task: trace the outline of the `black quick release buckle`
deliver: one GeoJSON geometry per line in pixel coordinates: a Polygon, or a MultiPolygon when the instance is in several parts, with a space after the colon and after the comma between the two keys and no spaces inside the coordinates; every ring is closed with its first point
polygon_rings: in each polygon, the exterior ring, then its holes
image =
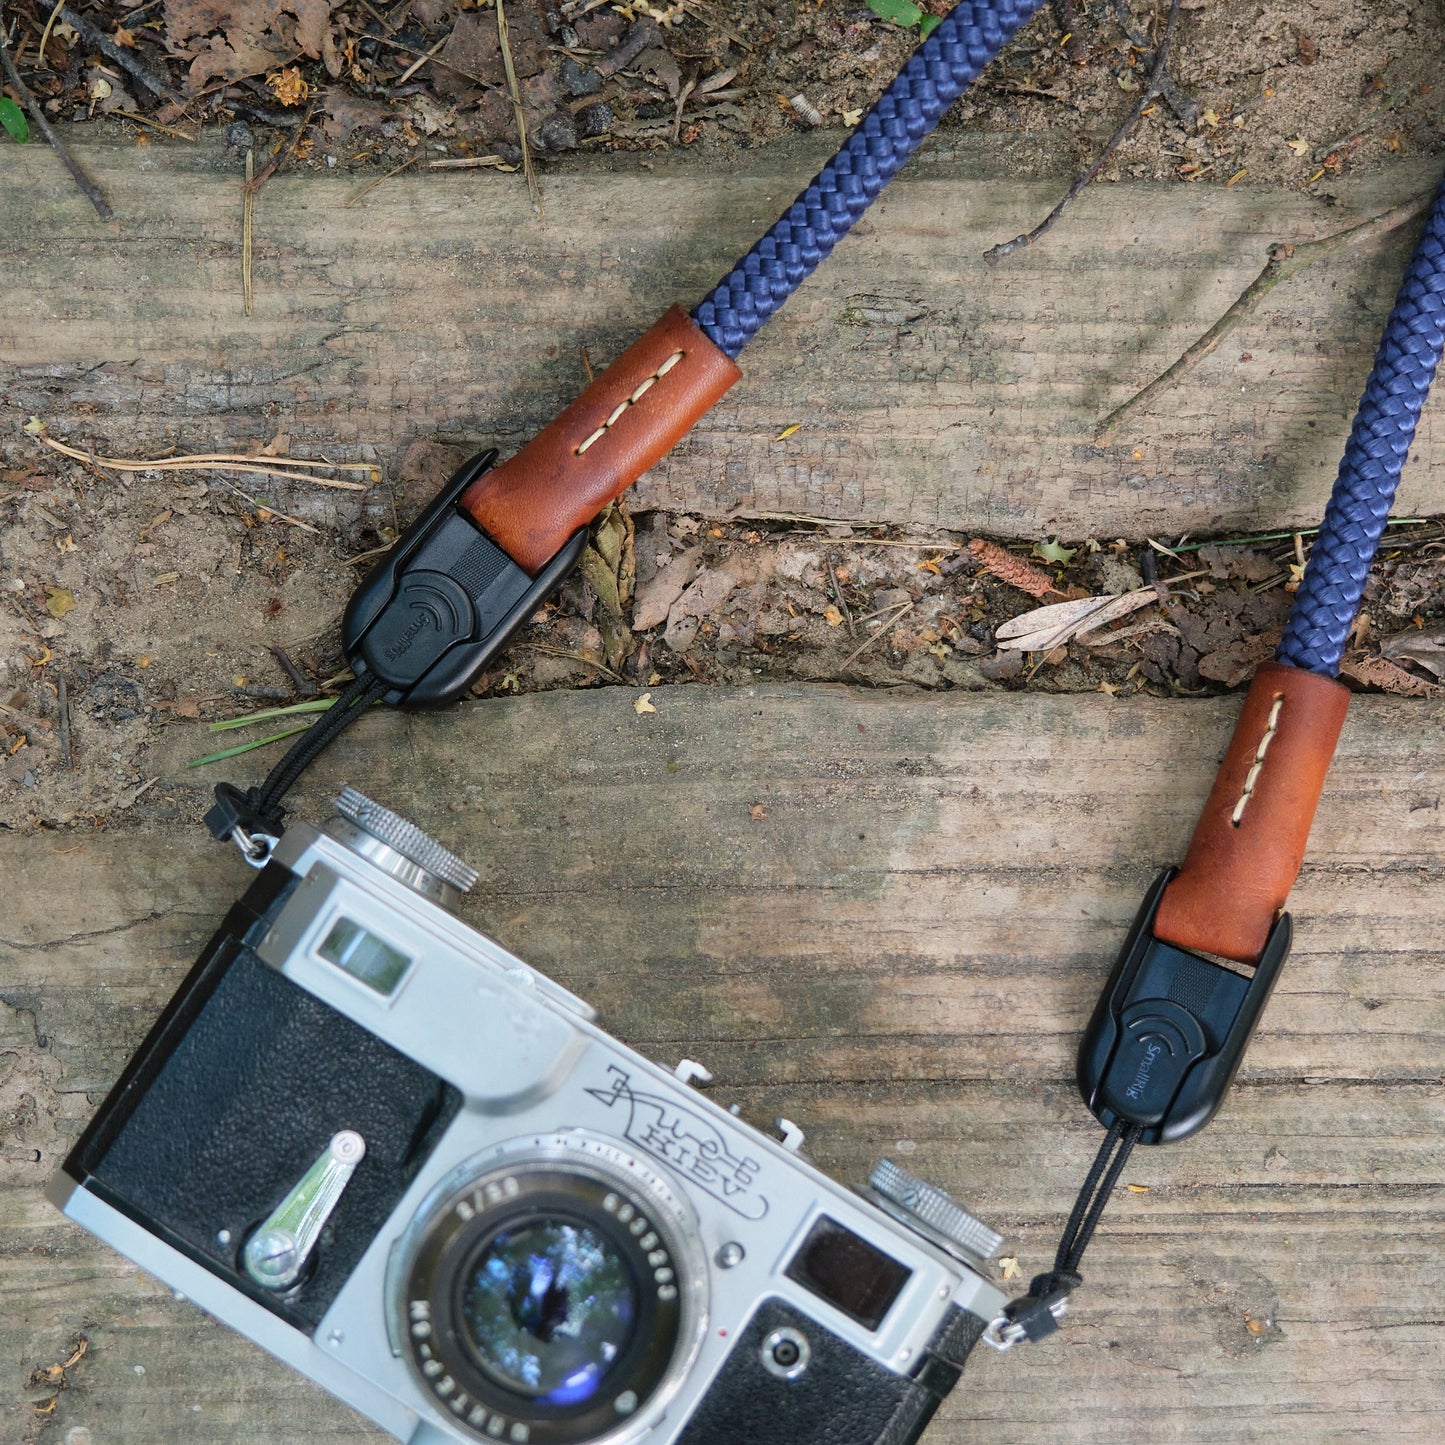
{"type": "Polygon", "coordinates": [[[355,675],[379,678],[389,688],[379,699],[391,705],[417,706],[442,703],[458,696],[565,578],[580,558],[587,532],[580,528],[534,579],[454,505],[464,490],[495,463],[497,452],[490,449],[465,463],[381,562],[368,575],[350,599],[343,618],[341,638],[355,675]]]}
{"type": "Polygon", "coordinates": [[[1259,962],[1250,976],[1155,938],[1152,926],[1164,891],[1175,870],[1162,873],[1145,900],[1086,1031],[1078,1056],[1078,1083],[1087,1106],[1106,1127],[1118,1122],[1140,1126],[1139,1143],[1152,1144],[1180,1141],[1204,1127],[1216,1113],[1234,1077],[1291,945],[1290,915],[1282,914],[1272,929],[1259,962]]]}

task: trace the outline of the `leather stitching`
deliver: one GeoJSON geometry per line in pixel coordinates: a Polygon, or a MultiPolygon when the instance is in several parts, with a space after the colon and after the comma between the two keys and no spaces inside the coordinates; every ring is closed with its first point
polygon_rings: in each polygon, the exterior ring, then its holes
{"type": "Polygon", "coordinates": [[[653,375],[643,380],[627,398],[616,407],[606,421],[574,449],[574,455],[581,456],[606,435],[628,410],[639,401],[653,385],[665,376],[682,361],[687,352],[680,350],[670,356],[653,375]]]}
{"type": "Polygon", "coordinates": [[[1256,750],[1254,760],[1247,774],[1242,793],[1231,815],[1231,826],[1239,828],[1246,808],[1254,792],[1263,768],[1266,755],[1277,733],[1285,698],[1283,693],[1277,693],[1274,697],[1265,732],[1256,750]]]}

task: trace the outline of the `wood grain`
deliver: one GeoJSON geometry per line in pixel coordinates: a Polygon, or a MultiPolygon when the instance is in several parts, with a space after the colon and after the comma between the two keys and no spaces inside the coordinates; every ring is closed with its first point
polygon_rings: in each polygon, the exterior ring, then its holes
{"type": "MultiPolygon", "coordinates": [[[[1163,369],[1214,321],[1261,267],[1271,240],[1318,237],[1431,187],[1439,166],[1408,161],[1368,178],[1341,180],[1324,200],[1266,189],[1122,184],[1092,187],[1046,241],[990,268],[981,253],[1049,209],[1062,183],[1001,180],[973,141],[929,146],[742,358],[746,379],[637,490],[641,504],[709,514],[781,512],[1028,537],[1254,531],[1316,522],[1405,257],[1405,233],[1282,285],[1261,315],[1105,449],[1092,444],[1092,424],[1163,369]]],[[[255,206],[255,316],[244,317],[240,289],[240,160],[221,150],[85,148],[82,157],[114,202],[118,219],[102,225],[43,150],[0,149],[0,208],[0,393],[15,418],[40,413],[63,439],[117,455],[241,447],[288,431],[298,453],[346,452],[395,464],[409,442],[432,437],[518,447],[582,388],[581,344],[597,364],[611,359],[672,301],[694,305],[809,178],[825,154],[815,146],[749,155],[740,166],[706,172],[688,161],[575,165],[548,176],[546,220],[538,222],[516,177],[408,172],[346,208],[355,178],[285,175],[266,186],[255,206]]],[[[1439,398],[1427,408],[1398,506],[1403,513],[1445,511],[1445,443],[1439,398]]],[[[360,503],[277,486],[267,494],[315,519],[360,503]]],[[[11,432],[0,446],[15,453],[30,445],[11,432]]]]}
{"type": "MultiPolygon", "coordinates": [[[[718,1096],[761,1125],[781,1112],[802,1122],[820,1165],[853,1182],[884,1152],[915,1165],[1007,1231],[1025,1277],[1044,1266],[1098,1137],[1071,1085],[1075,1041],[1124,929],[1156,868],[1180,856],[1237,705],[1064,697],[656,688],[657,714],[638,717],[626,690],[541,695],[427,716],[372,714],[308,776],[296,808],[312,818],[348,777],[412,817],[483,868],[468,918],[599,1006],[605,1025],[659,1061],[699,1056],[716,1071],[718,1096]]],[[[1445,1400],[1438,1262],[1445,1247],[1442,1049],[1444,1034],[1445,708],[1356,698],[1293,903],[1300,939],[1238,1085],[1214,1126],[1186,1146],[1136,1153],[1121,1192],[1086,1263],[1087,1284],[1061,1337],[1005,1359],[981,1350],[927,1440],[1036,1442],[1437,1441],[1445,1400]]],[[[14,1385],[0,1406],[4,1438],[62,1441],[78,1425],[103,1442],[379,1439],[346,1410],[159,1287],[54,1215],[38,1192],[246,877],[238,858],[173,820],[193,807],[193,729],[173,728],[152,753],[151,822],[0,839],[9,904],[0,936],[0,1256],[4,1263],[0,1342],[14,1385]],[[63,1360],[80,1334],[90,1343],[49,1417],[33,1413],[52,1391],[22,1388],[32,1368],[63,1360]]]]}

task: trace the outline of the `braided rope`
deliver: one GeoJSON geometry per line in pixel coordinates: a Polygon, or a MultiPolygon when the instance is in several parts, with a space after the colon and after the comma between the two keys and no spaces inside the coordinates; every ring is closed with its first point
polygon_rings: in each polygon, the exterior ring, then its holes
{"type": "Polygon", "coordinates": [[[965,89],[1043,2],[1039,0],[962,0],[918,47],[907,65],[842,147],[773,227],[694,311],[694,316],[704,333],[733,358],[844,236],[965,89]]]}
{"type": "Polygon", "coordinates": [[[1381,538],[1426,397],[1445,346],[1445,187],[1442,183],[1398,295],[1358,409],[1331,497],[1277,654],[1277,661],[1330,677],[1337,676],[1347,638],[1360,605],[1368,571],[1381,538]]]}

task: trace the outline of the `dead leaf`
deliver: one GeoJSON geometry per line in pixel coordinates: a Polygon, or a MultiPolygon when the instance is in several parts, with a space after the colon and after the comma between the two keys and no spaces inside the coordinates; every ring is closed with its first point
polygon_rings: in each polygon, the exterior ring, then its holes
{"type": "Polygon", "coordinates": [[[1006,650],[1048,653],[1072,640],[1132,613],[1159,600],[1153,588],[1145,588],[1129,593],[1071,600],[1034,609],[1000,625],[995,634],[999,650],[1006,650]]]}
{"type": "Polygon", "coordinates": [[[648,579],[638,578],[633,607],[632,624],[634,631],[647,631],[663,623],[674,605],[698,573],[704,549],[697,547],[683,552],[669,560],[648,579]]]}
{"type": "Polygon", "coordinates": [[[320,60],[330,35],[331,0],[277,0],[277,4],[255,0],[166,0],[167,37],[174,52],[191,61],[186,84],[193,94],[217,77],[232,80],[263,74],[294,61],[298,53],[320,60]]]}
{"type": "Polygon", "coordinates": [[[1403,632],[1384,639],[1380,643],[1381,654],[1388,659],[1412,663],[1423,668],[1438,679],[1445,678],[1445,629],[1427,632],[1410,628],[1403,632]]]}
{"type": "Polygon", "coordinates": [[[1348,658],[1341,664],[1340,673],[1365,686],[1376,687],[1395,695],[1411,697],[1435,697],[1443,691],[1440,686],[1415,676],[1393,662],[1381,657],[1348,658]]]}
{"type": "Polygon", "coordinates": [[[686,617],[702,618],[714,612],[734,589],[739,581],[736,573],[725,568],[702,571],[669,609],[668,617],[670,623],[686,617]]]}
{"type": "Polygon", "coordinates": [[[836,606],[830,605],[824,609],[823,615],[825,620],[830,627],[836,627],[842,624],[843,620],[843,615],[836,606]]]}
{"type": "Polygon", "coordinates": [[[1229,687],[1236,687],[1253,674],[1257,667],[1272,656],[1279,642],[1282,630],[1277,628],[1262,633],[1240,639],[1202,656],[1197,666],[1201,676],[1229,687]]]}
{"type": "Polygon", "coordinates": [[[647,714],[655,714],[658,710],[651,700],[651,693],[647,692],[640,696],[633,704],[635,713],[640,716],[647,714]]]}
{"type": "Polygon", "coordinates": [[[75,608],[76,604],[72,593],[69,589],[54,587],[45,588],[47,600],[46,605],[47,610],[51,616],[57,619],[62,618],[75,608]]]}
{"type": "Polygon", "coordinates": [[[177,702],[157,701],[154,705],[159,711],[168,711],[179,717],[190,719],[199,719],[201,712],[201,703],[199,699],[188,699],[177,702]]]}
{"type": "MultiPolygon", "coordinates": [[[[323,130],[327,139],[333,143],[347,139],[357,128],[379,127],[394,116],[392,109],[383,103],[362,98],[349,96],[334,88],[327,92],[324,104],[323,130]]],[[[418,96],[411,99],[414,105],[426,97],[418,96]]]]}
{"type": "Polygon", "coordinates": [[[1022,1272],[1017,1257],[1009,1256],[1004,1256],[999,1258],[997,1262],[1002,1272],[1002,1277],[1005,1281],[1021,1277],[1022,1272]]]}
{"type": "Polygon", "coordinates": [[[1249,546],[1230,546],[1208,544],[1197,549],[1196,557],[1208,568],[1211,577],[1221,581],[1233,577],[1249,582],[1263,582],[1278,575],[1280,566],[1265,554],[1249,546]]]}

